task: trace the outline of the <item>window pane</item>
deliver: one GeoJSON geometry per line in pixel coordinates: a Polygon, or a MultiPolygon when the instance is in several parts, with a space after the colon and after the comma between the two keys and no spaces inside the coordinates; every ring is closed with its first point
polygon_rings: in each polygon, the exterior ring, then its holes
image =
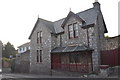
{"type": "Polygon", "coordinates": [[[42,37],[42,31],[40,31],[40,37],[42,37]]]}
{"type": "Polygon", "coordinates": [[[73,63],[71,64],[75,63],[75,55],[74,54],[70,54],[69,56],[70,60],[70,63],[73,63]]]}
{"type": "Polygon", "coordinates": [[[40,43],[42,43],[42,37],[40,37],[40,43]]]}
{"type": "Polygon", "coordinates": [[[42,31],[40,31],[40,43],[42,43],[42,31]]]}
{"type": "Polygon", "coordinates": [[[39,61],[39,53],[37,49],[37,59],[36,57],[37,61],[38,63],[39,61]]]}
{"type": "Polygon", "coordinates": [[[87,64],[86,53],[85,55],[84,53],[80,55],[80,63],[83,64],[87,64]]]}
{"type": "Polygon", "coordinates": [[[72,24],[68,26],[69,32],[69,38],[72,38],[73,36],[73,28],[72,24]]]}
{"type": "Polygon", "coordinates": [[[42,50],[40,50],[40,53],[39,58],[41,59],[39,59],[41,63],[42,61],[42,50]]]}
{"type": "Polygon", "coordinates": [[[73,32],[70,32],[70,38],[74,37],[73,36],[73,32]]]}
{"type": "Polygon", "coordinates": [[[67,27],[69,27],[69,31],[73,31],[73,27],[72,24],[67,27]]]}
{"type": "Polygon", "coordinates": [[[37,45],[39,42],[40,33],[38,32],[37,32],[37,45]]]}
{"type": "Polygon", "coordinates": [[[78,30],[78,24],[76,22],[74,25],[74,30],[78,30]]]}
{"type": "Polygon", "coordinates": [[[40,36],[40,32],[37,32],[37,38],[41,37],[40,36]]]}
{"type": "Polygon", "coordinates": [[[76,54],[76,63],[80,63],[80,54],[76,54]]]}
{"type": "Polygon", "coordinates": [[[78,37],[78,31],[75,31],[75,37],[78,37]]]}
{"type": "Polygon", "coordinates": [[[74,25],[74,37],[78,37],[78,24],[76,22],[74,25]]]}

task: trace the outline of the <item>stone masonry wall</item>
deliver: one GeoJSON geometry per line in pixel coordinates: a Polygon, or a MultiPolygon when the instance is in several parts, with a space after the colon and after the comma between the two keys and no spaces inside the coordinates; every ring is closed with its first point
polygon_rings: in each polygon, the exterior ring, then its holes
{"type": "Polygon", "coordinates": [[[87,33],[86,29],[82,29],[80,25],[83,24],[75,18],[74,17],[70,17],[70,18],[67,22],[64,28],[64,32],[65,30],[64,34],[60,35],[62,36],[62,46],[76,45],[81,45],[79,46],[84,45],[88,45],[87,40],[87,36],[86,31],[87,33]],[[75,23],[76,23],[76,21],[79,27],[78,26],[79,31],[79,35],[78,38],[70,39],[69,40],[68,31],[68,25],[75,23]]]}
{"type": "MultiPolygon", "coordinates": [[[[60,35],[62,36],[62,46],[77,45],[81,46],[84,45],[88,46],[87,34],[88,34],[89,38],[89,44],[90,48],[94,49],[93,53],[92,54],[93,69],[93,71],[96,71],[97,73],[99,66],[100,62],[99,64],[100,49],[99,50],[100,42],[98,45],[98,43],[100,39],[98,39],[98,34],[99,36],[98,29],[97,27],[100,27],[98,26],[96,26],[88,28],[88,33],[87,33],[87,29],[85,29],[81,28],[81,22],[75,18],[74,17],[70,17],[70,18],[67,22],[64,28],[64,32],[65,30],[64,34],[60,35]],[[76,23],[77,22],[79,26],[79,37],[74,39],[69,39],[68,34],[68,25],[72,23],[76,23]]],[[[60,37],[57,38],[60,39],[60,37]]],[[[103,33],[102,30],[101,32],[103,33]]],[[[61,40],[56,40],[59,41],[61,40]]]]}
{"type": "Polygon", "coordinates": [[[120,35],[118,36],[113,37],[105,38],[105,40],[102,45],[102,50],[112,50],[118,48],[119,45],[120,47],[120,41],[119,43],[120,37],[120,35]]]}
{"type": "Polygon", "coordinates": [[[35,29],[31,37],[31,42],[30,46],[31,44],[30,59],[30,72],[33,73],[49,73],[51,69],[51,62],[50,53],[53,48],[61,46],[63,47],[66,46],[77,45],[81,46],[85,45],[88,46],[88,41],[87,34],[88,34],[89,38],[89,44],[90,48],[94,49],[93,53],[92,54],[93,70],[94,71],[98,71],[100,63],[100,56],[101,46],[101,42],[103,42],[104,36],[103,38],[104,33],[103,24],[101,20],[103,19],[99,17],[98,22],[96,22],[95,26],[88,28],[88,33],[87,32],[87,29],[85,29],[81,28],[81,24],[82,22],[73,16],[71,16],[66,23],[64,27],[64,33],[56,35],[51,34],[49,29],[42,23],[42,21],[37,24],[35,29]],[[79,27],[78,30],[79,28],[79,34],[78,38],[70,39],[69,40],[68,33],[68,25],[71,24],[75,23],[77,22],[79,27]],[[36,50],[42,50],[42,63],[37,63],[36,60],[36,50]],[[37,44],[37,33],[38,31],[42,31],[43,33],[42,42],[41,44],[37,44]]]}
{"type": "Polygon", "coordinates": [[[15,61],[15,65],[14,68],[15,66],[14,72],[27,73],[29,72],[30,68],[30,52],[28,51],[24,53],[21,53],[17,54],[15,61]]]}
{"type": "Polygon", "coordinates": [[[31,42],[30,47],[31,45],[30,58],[30,73],[34,73],[41,74],[39,73],[45,74],[49,74],[51,67],[51,60],[50,56],[51,48],[51,34],[49,30],[42,22],[41,20],[36,26],[36,28],[33,33],[31,38],[31,42]],[[38,50],[42,50],[42,62],[40,63],[37,62],[37,57],[36,59],[37,55],[36,51],[38,50]],[[37,43],[37,32],[40,32],[38,31],[42,31],[42,37],[43,35],[42,39],[42,43],[38,44],[37,43]]]}

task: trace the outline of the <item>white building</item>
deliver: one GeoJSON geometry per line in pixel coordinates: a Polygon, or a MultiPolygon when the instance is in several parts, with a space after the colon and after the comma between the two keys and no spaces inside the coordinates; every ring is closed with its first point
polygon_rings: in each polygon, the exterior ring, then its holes
{"type": "Polygon", "coordinates": [[[28,42],[18,47],[18,53],[23,53],[27,51],[28,50],[30,50],[30,42],[28,42]]]}

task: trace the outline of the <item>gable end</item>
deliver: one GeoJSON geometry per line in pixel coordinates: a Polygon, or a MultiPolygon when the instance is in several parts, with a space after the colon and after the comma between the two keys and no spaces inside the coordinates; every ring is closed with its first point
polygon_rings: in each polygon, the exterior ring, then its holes
{"type": "Polygon", "coordinates": [[[71,11],[69,13],[62,24],[61,26],[63,29],[65,25],[68,20],[71,16],[73,16],[79,20],[83,22],[81,23],[85,23],[85,21],[76,14],[71,11]]]}

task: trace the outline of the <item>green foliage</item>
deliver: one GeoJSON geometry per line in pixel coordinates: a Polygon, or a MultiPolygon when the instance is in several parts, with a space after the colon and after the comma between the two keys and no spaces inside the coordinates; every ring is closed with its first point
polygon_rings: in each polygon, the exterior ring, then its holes
{"type": "Polygon", "coordinates": [[[106,34],[105,38],[109,38],[108,34],[107,36],[106,34]]]}
{"type": "Polygon", "coordinates": [[[11,56],[16,56],[17,52],[14,47],[9,41],[8,43],[3,46],[3,50],[2,57],[9,58],[11,56]]]}
{"type": "Polygon", "coordinates": [[[3,57],[2,60],[4,61],[8,61],[8,62],[12,60],[9,58],[3,57]]]}

